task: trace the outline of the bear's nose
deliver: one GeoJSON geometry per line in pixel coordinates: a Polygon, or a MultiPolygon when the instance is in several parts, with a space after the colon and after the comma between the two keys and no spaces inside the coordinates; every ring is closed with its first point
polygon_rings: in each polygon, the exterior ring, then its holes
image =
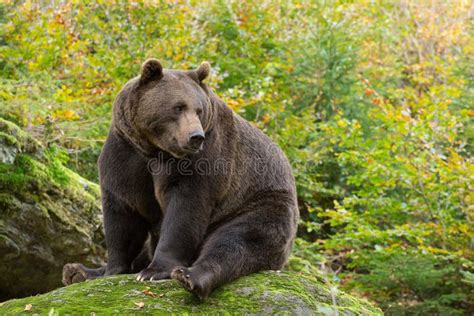
{"type": "Polygon", "coordinates": [[[200,147],[203,142],[205,138],[204,133],[200,131],[196,132],[194,132],[190,134],[189,139],[189,144],[192,148],[197,149],[200,147]]]}

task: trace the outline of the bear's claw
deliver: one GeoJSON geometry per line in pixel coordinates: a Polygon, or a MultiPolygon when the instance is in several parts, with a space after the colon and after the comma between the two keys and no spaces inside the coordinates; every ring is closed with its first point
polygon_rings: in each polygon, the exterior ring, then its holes
{"type": "Polygon", "coordinates": [[[142,282],[148,280],[153,281],[157,281],[170,278],[170,276],[169,272],[163,271],[158,269],[150,268],[145,268],[147,269],[143,269],[140,273],[139,272],[136,278],[137,281],[142,282]]]}

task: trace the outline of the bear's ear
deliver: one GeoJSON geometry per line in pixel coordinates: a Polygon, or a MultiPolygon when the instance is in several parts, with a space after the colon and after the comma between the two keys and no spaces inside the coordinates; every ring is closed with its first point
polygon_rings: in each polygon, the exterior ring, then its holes
{"type": "Polygon", "coordinates": [[[198,79],[200,82],[204,80],[209,76],[211,67],[209,63],[210,62],[204,61],[206,62],[202,62],[198,69],[197,68],[196,72],[198,79]]]}
{"type": "Polygon", "coordinates": [[[141,74],[140,79],[140,84],[146,84],[154,80],[158,80],[162,78],[163,76],[163,69],[161,63],[156,59],[150,58],[152,59],[147,59],[142,66],[141,74]]]}

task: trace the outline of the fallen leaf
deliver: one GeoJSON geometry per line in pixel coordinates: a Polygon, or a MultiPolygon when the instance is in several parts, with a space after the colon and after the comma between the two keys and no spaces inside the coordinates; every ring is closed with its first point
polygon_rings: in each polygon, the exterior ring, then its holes
{"type": "Polygon", "coordinates": [[[142,291],[144,294],[152,297],[157,297],[157,294],[156,294],[148,289],[146,289],[142,291]]]}
{"type": "Polygon", "coordinates": [[[25,311],[31,311],[33,306],[32,304],[26,304],[24,310],[25,311]]]}
{"type": "Polygon", "coordinates": [[[134,304],[141,309],[144,307],[145,303],[143,302],[135,302],[134,304]]]}

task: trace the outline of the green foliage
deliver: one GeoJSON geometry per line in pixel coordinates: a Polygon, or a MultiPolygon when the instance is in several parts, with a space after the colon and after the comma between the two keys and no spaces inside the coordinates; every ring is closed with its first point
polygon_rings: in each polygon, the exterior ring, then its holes
{"type": "MultiPolygon", "coordinates": [[[[295,254],[323,267],[327,275],[342,287],[376,301],[390,314],[469,314],[473,309],[474,208],[472,151],[473,147],[474,61],[474,32],[467,2],[457,3],[422,1],[267,1],[258,5],[251,1],[153,2],[116,0],[112,1],[84,1],[53,2],[41,6],[35,2],[21,1],[0,5],[0,115],[23,126],[47,147],[45,158],[49,153],[89,179],[97,180],[95,163],[109,127],[113,98],[127,80],[137,75],[143,59],[154,56],[162,60],[165,67],[189,69],[208,59],[214,68],[209,83],[231,107],[269,135],[282,147],[292,163],[296,179],[302,218],[299,234],[308,241],[298,240],[295,254]]],[[[52,160],[49,176],[61,180],[52,160]]]]}
{"type": "Polygon", "coordinates": [[[463,308],[468,309],[468,305],[473,296],[468,294],[473,288],[462,284],[462,273],[455,267],[463,264],[454,256],[435,255],[428,253],[420,253],[415,250],[398,249],[391,251],[385,251],[381,249],[375,251],[369,250],[359,252],[358,257],[351,266],[359,271],[350,283],[349,289],[355,288],[359,291],[370,293],[379,300],[382,308],[389,314],[401,314],[405,313],[419,315],[430,314],[453,315],[464,315],[463,308]]]}
{"type": "Polygon", "coordinates": [[[297,80],[289,82],[294,96],[294,104],[300,109],[313,107],[318,120],[324,120],[331,116],[337,111],[341,109],[345,110],[346,115],[361,117],[361,103],[353,97],[357,81],[356,70],[358,58],[358,47],[360,47],[361,31],[347,32],[348,28],[356,30],[360,28],[359,21],[353,18],[350,13],[345,13],[346,5],[329,5],[323,2],[320,7],[316,7],[309,13],[315,16],[315,20],[309,20],[306,27],[310,30],[301,40],[294,49],[295,53],[295,66],[294,75],[297,80]]]}

